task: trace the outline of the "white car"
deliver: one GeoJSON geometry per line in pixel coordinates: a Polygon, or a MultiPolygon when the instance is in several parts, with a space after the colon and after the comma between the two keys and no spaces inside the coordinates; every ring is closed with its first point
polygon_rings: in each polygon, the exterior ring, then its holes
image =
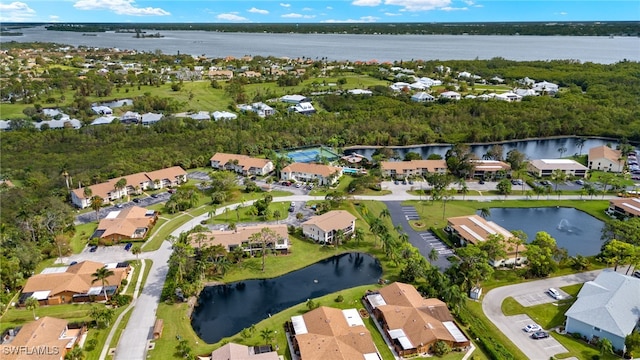
{"type": "Polygon", "coordinates": [[[549,295],[553,297],[555,299],[561,299],[562,297],[560,293],[557,289],[553,288],[549,288],[547,291],[549,295]]]}
{"type": "Polygon", "coordinates": [[[540,331],[542,330],[541,326],[540,326],[537,324],[527,324],[523,329],[525,332],[530,333],[540,331]]]}

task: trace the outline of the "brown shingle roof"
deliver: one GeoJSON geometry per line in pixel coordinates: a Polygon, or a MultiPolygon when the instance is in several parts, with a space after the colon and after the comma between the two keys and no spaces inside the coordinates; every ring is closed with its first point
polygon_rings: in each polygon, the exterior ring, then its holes
{"type": "Polygon", "coordinates": [[[303,225],[315,225],[321,229],[326,232],[337,229],[343,229],[349,226],[357,218],[347,211],[343,210],[333,210],[321,215],[312,217],[311,219],[303,223],[303,225]]]}
{"type": "Polygon", "coordinates": [[[103,232],[100,237],[105,238],[114,235],[120,235],[128,238],[132,238],[137,229],[145,228],[147,230],[154,220],[154,216],[146,216],[147,209],[136,206],[134,206],[116,212],[118,216],[114,217],[108,216],[100,221],[97,230],[102,230],[103,232]]]}
{"type": "Polygon", "coordinates": [[[2,345],[2,360],[59,360],[64,354],[65,349],[72,339],[79,334],[79,330],[67,330],[68,321],[47,316],[26,324],[23,326],[13,340],[8,345],[2,345]],[[30,350],[39,347],[46,348],[50,350],[48,354],[46,352],[40,353],[28,353],[24,351],[18,354],[12,353],[9,350],[18,348],[16,347],[25,347],[30,350]],[[54,354],[56,348],[58,352],[54,354]]]}
{"type": "Polygon", "coordinates": [[[277,352],[273,351],[259,354],[255,354],[252,349],[244,345],[237,344],[233,343],[229,343],[213,351],[211,355],[211,360],[278,360],[279,358],[277,352]]]}
{"type": "MultiPolygon", "coordinates": [[[[447,219],[448,225],[454,229],[467,243],[477,244],[487,240],[491,234],[497,234],[502,235],[505,241],[513,237],[512,233],[494,222],[488,221],[476,214],[469,216],[452,217],[447,219]]],[[[505,250],[508,255],[515,255],[515,248],[505,243],[505,250]]],[[[526,248],[524,245],[519,245],[518,252],[522,254],[526,248]]]]}
{"type": "Polygon", "coordinates": [[[326,165],[310,163],[292,163],[281,170],[287,173],[292,172],[312,174],[319,175],[326,178],[335,173],[340,171],[340,168],[335,167],[326,165]]]}
{"type": "Polygon", "coordinates": [[[604,158],[609,160],[615,163],[619,163],[621,156],[621,150],[615,150],[605,145],[600,146],[589,149],[588,157],[591,162],[595,159],[599,159],[604,158]]]}
{"type": "Polygon", "coordinates": [[[370,333],[366,327],[361,325],[349,326],[341,309],[330,308],[322,306],[306,313],[303,317],[308,333],[295,335],[299,346],[301,358],[305,360],[351,360],[364,359],[364,354],[378,353],[374,344],[370,333]]]}
{"type": "Polygon", "coordinates": [[[202,242],[202,246],[221,245],[227,248],[233,245],[240,245],[243,241],[247,241],[253,234],[258,233],[264,228],[268,228],[276,233],[279,238],[288,239],[288,229],[286,224],[279,224],[277,225],[261,225],[238,227],[235,231],[231,230],[216,230],[200,233],[193,233],[189,235],[190,244],[194,247],[199,247],[197,239],[198,234],[203,234],[207,237],[202,242]]]}
{"type": "MultiPolygon", "coordinates": [[[[92,284],[93,277],[91,276],[98,269],[104,267],[103,263],[88,261],[84,261],[77,264],[69,266],[66,272],[39,274],[32,276],[28,279],[22,291],[24,293],[40,291],[50,291],[49,296],[55,296],[63,292],[71,292],[79,294],[87,293],[91,287],[97,286],[101,286],[101,282],[92,284]]],[[[119,286],[123,277],[123,273],[126,272],[126,268],[112,268],[114,274],[106,279],[105,284],[114,285],[119,286]]]]}
{"type": "Polygon", "coordinates": [[[381,168],[383,171],[388,170],[396,170],[396,172],[402,172],[408,170],[427,169],[428,172],[436,172],[440,169],[446,169],[447,165],[445,160],[412,160],[410,161],[384,161],[380,163],[381,168]]]}

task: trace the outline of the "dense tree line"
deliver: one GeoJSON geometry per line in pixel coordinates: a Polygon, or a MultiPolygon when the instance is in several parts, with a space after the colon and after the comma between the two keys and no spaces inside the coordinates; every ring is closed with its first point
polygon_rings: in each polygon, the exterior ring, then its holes
{"type": "Polygon", "coordinates": [[[120,24],[116,23],[100,24],[93,23],[63,24],[48,25],[46,30],[59,31],[94,32],[115,31],[124,29],[129,30],[182,30],[203,31],[265,33],[279,33],[364,34],[421,34],[426,35],[435,34],[458,35],[555,35],[590,36],[602,36],[617,35],[636,36],[640,29],[640,22],[629,22],[503,22],[479,23],[346,23],[256,23],[234,24],[212,23],[194,23],[120,24]]]}

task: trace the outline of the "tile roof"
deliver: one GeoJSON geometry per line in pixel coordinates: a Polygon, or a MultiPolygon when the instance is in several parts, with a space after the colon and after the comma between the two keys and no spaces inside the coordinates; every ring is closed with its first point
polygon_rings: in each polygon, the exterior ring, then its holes
{"type": "Polygon", "coordinates": [[[277,352],[274,351],[258,354],[253,353],[253,348],[243,345],[233,343],[229,343],[213,351],[211,355],[211,360],[278,360],[279,358],[277,352]]]}
{"type": "Polygon", "coordinates": [[[227,248],[233,245],[240,245],[243,241],[247,241],[253,234],[258,233],[263,229],[267,228],[275,232],[278,238],[288,239],[288,229],[286,224],[279,224],[277,225],[260,225],[239,227],[235,230],[215,230],[207,232],[197,233],[193,233],[189,235],[189,239],[192,246],[199,247],[198,241],[196,240],[198,234],[203,234],[207,237],[202,241],[204,246],[208,246],[220,244],[227,248]]]}
{"type": "Polygon", "coordinates": [[[29,359],[38,360],[59,360],[64,354],[63,350],[71,343],[75,343],[76,337],[81,334],[79,330],[71,330],[67,329],[68,320],[60,319],[46,316],[34,321],[30,322],[24,325],[9,344],[1,345],[2,349],[2,360],[25,360],[29,359]],[[12,354],[8,351],[17,347],[24,347],[31,349],[42,347],[50,349],[49,354],[45,351],[41,353],[29,353],[23,352],[18,354],[14,353],[12,354]],[[54,349],[61,350],[55,354],[54,349]]]}
{"type": "MultiPolygon", "coordinates": [[[[88,292],[90,288],[94,286],[92,282],[93,280],[92,274],[96,272],[96,270],[105,266],[105,264],[91,261],[84,261],[77,264],[69,266],[65,272],[42,274],[33,275],[27,281],[22,291],[24,293],[40,291],[50,291],[50,296],[55,296],[63,292],[72,292],[80,294],[84,294],[88,292]]],[[[120,284],[123,277],[123,272],[128,271],[124,268],[113,268],[114,275],[107,278],[105,282],[112,286],[120,284]]],[[[96,284],[96,286],[101,286],[101,284],[96,284]]]]}
{"type": "Polygon", "coordinates": [[[614,199],[610,200],[610,204],[624,210],[627,213],[636,216],[640,216],[640,198],[622,198],[620,199],[614,199]]]}
{"type": "Polygon", "coordinates": [[[567,317],[601,329],[617,336],[624,337],[631,333],[640,318],[638,311],[640,307],[640,279],[611,271],[605,270],[593,280],[585,283],[579,293],[576,301],[566,313],[567,317]]]}
{"type": "Polygon", "coordinates": [[[114,235],[121,235],[127,238],[133,238],[137,229],[143,228],[148,230],[149,226],[154,222],[154,216],[147,216],[148,210],[137,206],[135,206],[116,211],[110,212],[108,216],[101,220],[97,228],[97,231],[103,231],[100,237],[105,238],[114,235]]]}
{"type": "Polygon", "coordinates": [[[282,172],[287,173],[293,173],[293,172],[319,175],[326,178],[335,173],[341,171],[341,169],[336,167],[321,164],[309,163],[301,163],[297,162],[289,165],[282,169],[282,172]]]}
{"type": "Polygon", "coordinates": [[[300,357],[305,360],[350,360],[365,359],[365,354],[376,354],[377,350],[370,333],[364,325],[358,325],[350,326],[342,310],[323,306],[301,315],[307,328],[307,333],[295,335],[300,351],[300,357]]]}
{"type": "Polygon", "coordinates": [[[333,210],[328,212],[321,215],[315,216],[303,223],[302,225],[315,225],[319,228],[326,232],[337,229],[343,229],[349,226],[357,218],[347,211],[343,210],[333,210]]]}
{"type": "MultiPolygon", "coordinates": [[[[509,239],[514,236],[510,231],[493,222],[486,220],[478,215],[474,214],[469,216],[452,217],[447,219],[449,227],[451,227],[462,237],[469,243],[476,244],[487,240],[490,235],[502,235],[505,240],[509,239]]],[[[511,255],[515,254],[515,248],[505,245],[505,250],[507,251],[507,255],[511,255]]],[[[522,254],[526,248],[525,245],[520,245],[518,248],[520,254],[522,254]]]]}
{"type": "Polygon", "coordinates": [[[381,168],[384,172],[384,170],[395,170],[398,172],[408,170],[426,169],[430,172],[437,172],[438,169],[446,169],[447,165],[445,160],[412,160],[410,161],[384,161],[380,163],[381,168]]]}

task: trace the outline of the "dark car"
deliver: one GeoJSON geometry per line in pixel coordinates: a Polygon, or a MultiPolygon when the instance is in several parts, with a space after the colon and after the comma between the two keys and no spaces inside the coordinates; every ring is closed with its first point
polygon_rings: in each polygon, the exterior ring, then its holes
{"type": "Polygon", "coordinates": [[[124,248],[125,251],[129,251],[132,247],[132,243],[130,242],[126,244],[124,248]]]}
{"type": "Polygon", "coordinates": [[[89,251],[92,252],[96,252],[98,248],[98,246],[96,245],[94,245],[90,247],[89,251]]]}
{"type": "Polygon", "coordinates": [[[79,262],[75,261],[71,261],[73,262],[69,263],[69,266],[75,265],[79,262]]]}
{"type": "Polygon", "coordinates": [[[538,340],[539,339],[544,339],[549,337],[549,335],[547,332],[541,331],[540,331],[533,333],[531,336],[531,338],[538,340]]]}
{"type": "Polygon", "coordinates": [[[481,185],[485,184],[484,180],[479,180],[478,184],[479,183],[481,185]]]}
{"type": "Polygon", "coordinates": [[[155,193],[150,196],[153,198],[157,198],[159,195],[156,193],[155,193]]]}
{"type": "Polygon", "coordinates": [[[290,212],[294,212],[295,210],[295,206],[290,206],[288,211],[290,212]]]}
{"type": "Polygon", "coordinates": [[[138,198],[134,198],[133,201],[135,203],[139,203],[140,201],[140,199],[138,198]]]}

